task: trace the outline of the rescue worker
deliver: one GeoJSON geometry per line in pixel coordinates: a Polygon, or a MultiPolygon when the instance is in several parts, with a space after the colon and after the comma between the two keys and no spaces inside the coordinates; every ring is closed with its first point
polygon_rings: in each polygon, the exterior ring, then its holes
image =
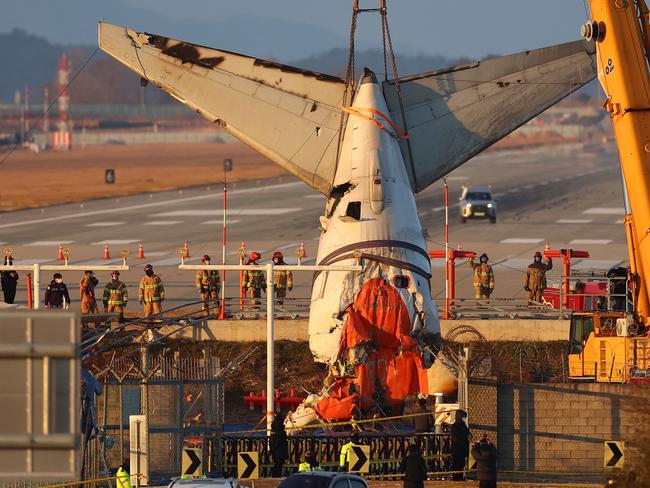
{"type": "Polygon", "coordinates": [[[465,422],[466,414],[463,410],[457,410],[455,416],[455,421],[452,425],[450,431],[450,437],[451,451],[453,463],[453,471],[452,478],[456,481],[462,481],[464,478],[464,471],[467,458],[469,454],[469,442],[472,436],[465,422]]]}
{"type": "Polygon", "coordinates": [[[112,280],[106,284],[103,294],[103,303],[105,312],[116,313],[120,313],[120,321],[123,317],[124,309],[127,305],[128,299],[128,292],[124,282],[119,280],[120,272],[115,269],[111,274],[112,280]]]}
{"type": "MultiPolygon", "coordinates": [[[[198,270],[196,277],[196,286],[199,292],[199,295],[202,301],[202,310],[206,311],[206,315],[209,315],[209,304],[211,300],[217,306],[220,294],[221,278],[218,270],[198,270]]],[[[202,264],[209,265],[211,258],[207,255],[202,256],[202,264]]]]}
{"type": "MultiPolygon", "coordinates": [[[[251,310],[258,310],[260,303],[261,293],[263,289],[266,290],[266,279],[263,271],[257,270],[245,269],[243,277],[243,286],[246,292],[246,296],[250,299],[251,310]]],[[[261,258],[261,253],[254,251],[250,253],[247,265],[259,265],[259,261],[261,258]]]]}
{"type": "Polygon", "coordinates": [[[52,281],[48,286],[45,293],[44,304],[46,308],[63,308],[68,309],[70,306],[70,296],[66,284],[63,282],[61,273],[54,273],[52,281]]]}
{"type": "MultiPolygon", "coordinates": [[[[0,271],[0,283],[2,287],[4,298],[4,302],[8,304],[13,304],[15,299],[17,284],[19,277],[18,273],[14,270],[8,271],[0,271]]],[[[4,265],[9,266],[13,265],[13,257],[10,255],[5,255],[4,260],[4,265]]]]}
{"type": "Polygon", "coordinates": [[[288,440],[284,424],[284,416],[279,412],[275,412],[273,421],[271,427],[271,433],[269,437],[269,449],[273,463],[272,472],[272,477],[277,478],[282,477],[284,464],[289,456],[288,440]]]}
{"type": "Polygon", "coordinates": [[[542,255],[540,252],[536,252],[534,256],[534,262],[529,265],[525,276],[524,289],[527,293],[527,297],[529,301],[541,302],[545,288],[547,287],[546,272],[552,269],[552,262],[551,258],[547,258],[545,263],[542,263],[542,255]]]}
{"type": "Polygon", "coordinates": [[[496,488],[497,484],[497,450],[493,443],[490,442],[485,433],[480,442],[474,444],[472,451],[472,455],[476,462],[477,476],[479,483],[479,488],[496,488]]]}
{"type": "Polygon", "coordinates": [[[140,304],[144,304],[144,316],[148,317],[162,312],[161,304],[164,299],[164,288],[160,277],[154,274],[153,268],[151,264],[147,264],[144,268],[145,276],[143,276],[140,282],[138,292],[138,301],[140,304]]]}
{"type": "Polygon", "coordinates": [[[420,455],[418,445],[412,444],[408,446],[407,456],[401,461],[400,470],[404,475],[404,488],[424,488],[424,482],[427,478],[427,470],[426,463],[422,456],[420,455]]]}
{"type": "Polygon", "coordinates": [[[430,432],[433,424],[431,412],[427,408],[427,400],[424,398],[420,398],[418,401],[418,406],[414,413],[419,415],[413,418],[413,424],[415,433],[423,433],[430,432]]]}
{"type": "Polygon", "coordinates": [[[321,471],[323,470],[316,458],[315,454],[311,450],[307,450],[305,454],[303,462],[300,463],[298,469],[299,472],[316,471],[321,471]]]}
{"type": "Polygon", "coordinates": [[[473,284],[475,291],[475,299],[489,299],[494,289],[494,273],[492,268],[488,263],[488,256],[484,252],[480,257],[480,263],[475,265],[473,256],[469,258],[468,263],[473,271],[473,284]]]}
{"type": "Polygon", "coordinates": [[[350,453],[354,446],[360,445],[360,440],[359,436],[357,432],[352,434],[350,441],[343,445],[340,452],[339,463],[340,469],[346,471],[349,469],[350,453]]]}
{"type": "MultiPolygon", "coordinates": [[[[284,270],[285,271],[274,271],[274,290],[277,305],[283,305],[287,292],[292,290],[293,286],[292,272],[284,270]]],[[[275,265],[286,265],[283,259],[283,254],[277,250],[273,255],[273,261],[275,265]]]]}
{"type": "Polygon", "coordinates": [[[95,293],[95,288],[98,284],[98,279],[94,277],[94,274],[92,270],[86,270],[80,281],[81,314],[96,313],[98,312],[95,293]]]}

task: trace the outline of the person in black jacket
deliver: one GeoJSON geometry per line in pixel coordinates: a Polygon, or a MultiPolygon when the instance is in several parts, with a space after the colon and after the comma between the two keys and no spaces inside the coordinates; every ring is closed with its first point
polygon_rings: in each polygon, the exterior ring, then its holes
{"type": "Polygon", "coordinates": [[[272,477],[277,478],[282,477],[283,467],[284,463],[289,457],[287,436],[284,425],[284,418],[282,414],[278,412],[276,412],[271,428],[271,434],[269,438],[269,449],[273,463],[272,472],[272,477]]]}
{"type": "Polygon", "coordinates": [[[59,273],[54,273],[52,281],[48,286],[45,293],[44,303],[47,308],[63,308],[68,309],[70,305],[70,296],[66,285],[62,280],[62,275],[59,273]]]}
{"type": "Polygon", "coordinates": [[[465,469],[466,459],[469,454],[469,442],[472,436],[465,422],[466,413],[462,410],[457,410],[455,416],[455,422],[452,424],[450,433],[451,451],[453,462],[453,471],[457,471],[452,476],[453,480],[461,482],[464,478],[464,473],[461,472],[465,469]]]}
{"type": "MultiPolygon", "coordinates": [[[[5,303],[10,304],[14,303],[19,276],[17,272],[12,270],[13,271],[0,271],[0,282],[3,291],[5,303]]],[[[13,265],[13,259],[11,255],[6,255],[4,259],[4,265],[9,266],[13,265]]]]}
{"type": "Polygon", "coordinates": [[[472,455],[476,462],[477,475],[479,482],[479,488],[496,488],[497,484],[497,450],[493,443],[489,441],[485,433],[482,440],[474,445],[472,449],[472,455]]]}
{"type": "Polygon", "coordinates": [[[409,445],[407,456],[401,461],[400,470],[404,475],[404,488],[423,488],[424,482],[427,478],[427,471],[426,462],[420,454],[416,444],[409,445]]]}

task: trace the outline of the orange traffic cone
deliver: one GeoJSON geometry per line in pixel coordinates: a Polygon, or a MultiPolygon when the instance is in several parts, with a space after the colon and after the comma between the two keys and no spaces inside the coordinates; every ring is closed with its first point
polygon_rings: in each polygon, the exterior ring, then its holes
{"type": "Polygon", "coordinates": [[[105,244],[104,251],[103,259],[108,260],[110,259],[109,247],[108,244],[105,244]]]}
{"type": "Polygon", "coordinates": [[[142,241],[141,243],[140,241],[138,249],[138,253],[137,258],[140,259],[144,259],[145,257],[143,247],[142,241]]]}
{"type": "Polygon", "coordinates": [[[57,256],[56,260],[61,261],[65,260],[65,257],[64,257],[62,244],[59,244],[57,256]]]}
{"type": "Polygon", "coordinates": [[[184,241],[183,252],[183,258],[185,259],[190,258],[188,243],[187,241],[184,241]]]}

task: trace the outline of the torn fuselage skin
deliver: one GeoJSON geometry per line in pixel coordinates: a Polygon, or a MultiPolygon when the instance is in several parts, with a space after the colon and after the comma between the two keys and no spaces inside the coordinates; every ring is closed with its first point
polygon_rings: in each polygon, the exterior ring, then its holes
{"type": "Polygon", "coordinates": [[[437,311],[430,293],[431,270],[423,230],[418,218],[415,200],[395,134],[354,112],[364,110],[371,115],[387,113],[386,105],[374,75],[370,71],[360,82],[345,130],[334,186],[321,221],[321,236],[317,260],[322,265],[343,265],[358,262],[364,267],[361,273],[324,272],[314,275],[309,328],[311,349],[316,360],[328,364],[330,372],[322,396],[327,408],[318,403],[315,408],[321,418],[345,417],[331,396],[332,389],[345,382],[347,390],[355,395],[360,408],[392,408],[401,402],[408,393],[428,393],[426,380],[422,380],[422,371],[431,365],[440,340],[440,329],[437,311]],[[402,370],[391,371],[413,379],[406,389],[392,383],[387,376],[386,362],[403,362],[402,370]]]}

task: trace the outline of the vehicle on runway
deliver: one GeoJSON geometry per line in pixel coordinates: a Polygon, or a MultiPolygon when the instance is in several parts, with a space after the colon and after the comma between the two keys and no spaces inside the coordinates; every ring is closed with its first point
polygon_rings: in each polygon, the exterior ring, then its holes
{"type": "Polygon", "coordinates": [[[495,224],[497,219],[497,206],[492,194],[491,187],[481,186],[470,187],[463,185],[461,191],[459,207],[460,219],[461,223],[466,223],[468,219],[489,219],[492,224],[495,224]]]}
{"type": "Polygon", "coordinates": [[[381,9],[361,9],[355,0],[352,26],[360,12],[378,12],[382,17],[384,51],[394,76],[381,80],[367,67],[357,80],[352,45],[345,79],[123,27],[106,23],[99,23],[99,47],[141,76],[143,85],[149,83],[163,89],[329,198],[320,220],[321,234],[317,258],[318,265],[362,265],[363,272],[321,272],[314,275],[309,324],[310,347],[316,361],[328,364],[328,375],[322,392],[311,396],[287,421],[290,426],[302,425],[324,419],[349,419],[357,413],[400,411],[408,394],[437,392],[437,377],[430,373],[441,339],[438,315],[430,290],[431,268],[424,231],[419,220],[414,194],[422,190],[595,77],[594,43],[578,41],[399,78],[388,28],[386,0],[381,0],[381,9]]]}

